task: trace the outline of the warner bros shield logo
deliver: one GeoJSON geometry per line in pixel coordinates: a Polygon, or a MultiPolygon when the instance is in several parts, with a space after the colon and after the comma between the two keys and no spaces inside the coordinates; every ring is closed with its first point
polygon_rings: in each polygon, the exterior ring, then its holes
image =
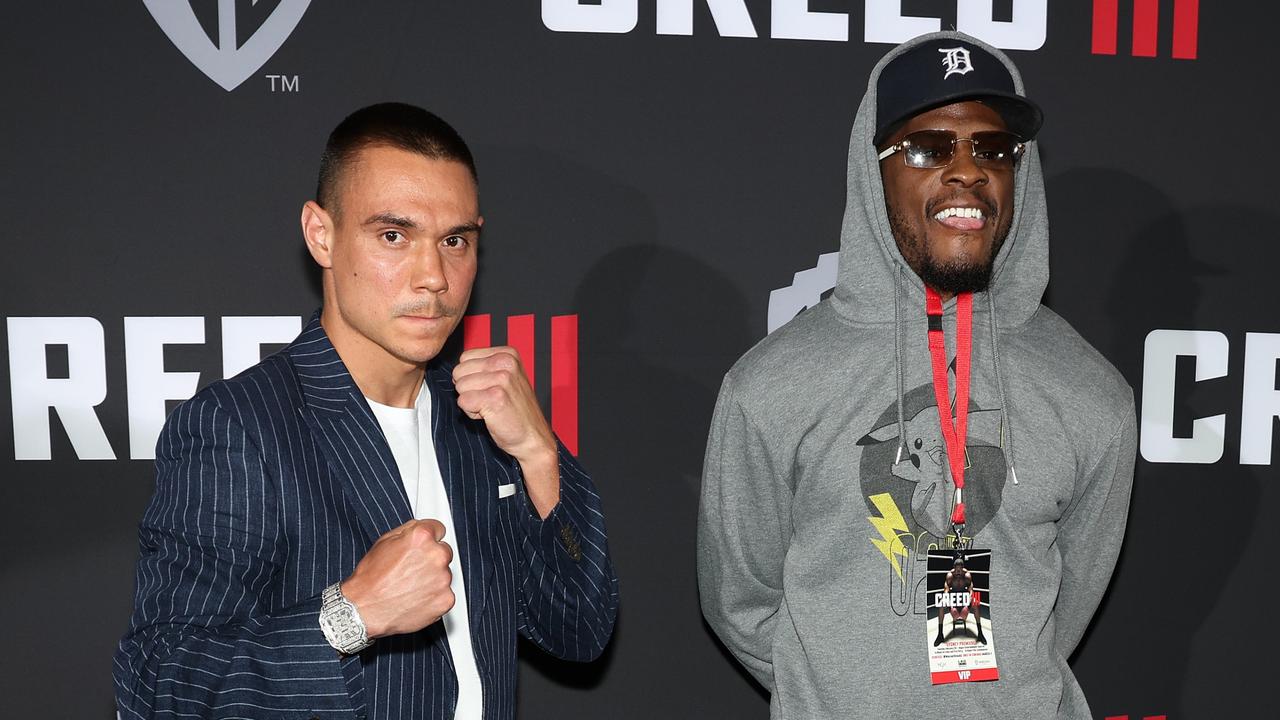
{"type": "Polygon", "coordinates": [[[277,51],[295,28],[312,0],[282,0],[256,31],[242,43],[238,45],[236,0],[217,0],[217,15],[218,41],[217,46],[203,28],[188,0],[142,0],[156,22],[178,49],[200,70],[228,92],[235,89],[266,63],[277,51]]]}

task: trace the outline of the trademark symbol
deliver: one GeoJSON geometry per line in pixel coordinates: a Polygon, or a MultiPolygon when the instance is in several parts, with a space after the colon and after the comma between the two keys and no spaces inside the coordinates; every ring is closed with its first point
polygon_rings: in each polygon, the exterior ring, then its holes
{"type": "Polygon", "coordinates": [[[300,79],[298,75],[283,75],[269,74],[264,76],[267,78],[270,84],[270,91],[274,93],[295,93],[300,92],[300,79]]]}

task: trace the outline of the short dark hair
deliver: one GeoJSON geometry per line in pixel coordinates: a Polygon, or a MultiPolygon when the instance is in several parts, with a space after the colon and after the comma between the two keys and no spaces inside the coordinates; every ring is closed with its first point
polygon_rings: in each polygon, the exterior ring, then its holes
{"type": "Polygon", "coordinates": [[[387,146],[415,153],[431,159],[456,161],[467,167],[473,179],[479,181],[474,160],[468,147],[459,134],[440,117],[422,108],[402,103],[388,102],[368,106],[355,111],[338,124],[330,134],[321,158],[316,193],[317,204],[331,211],[337,210],[337,193],[343,174],[358,152],[372,146],[387,146]]]}

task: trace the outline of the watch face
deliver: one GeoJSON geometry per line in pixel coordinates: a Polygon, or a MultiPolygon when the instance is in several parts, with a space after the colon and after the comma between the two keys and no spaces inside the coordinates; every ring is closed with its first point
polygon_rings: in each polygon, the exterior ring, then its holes
{"type": "Polygon", "coordinates": [[[319,623],[329,643],[341,652],[353,653],[368,645],[364,626],[355,609],[349,602],[339,596],[335,597],[327,597],[320,613],[319,623]]]}
{"type": "Polygon", "coordinates": [[[334,617],[335,626],[344,634],[358,634],[358,629],[356,626],[355,615],[349,606],[344,606],[337,607],[334,617]]]}

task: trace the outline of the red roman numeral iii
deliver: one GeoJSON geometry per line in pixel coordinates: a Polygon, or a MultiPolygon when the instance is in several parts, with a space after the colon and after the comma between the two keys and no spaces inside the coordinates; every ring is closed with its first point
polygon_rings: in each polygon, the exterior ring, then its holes
{"type": "MultiPolygon", "coordinates": [[[[550,403],[552,428],[563,444],[576,457],[578,453],[578,314],[551,317],[550,403]]],[[[530,385],[536,388],[536,364],[535,315],[528,314],[507,317],[506,344],[517,349],[530,385]]],[[[463,324],[463,348],[468,349],[493,345],[491,315],[465,316],[463,324]]]]}
{"type": "MultiPolygon", "coordinates": [[[[1132,55],[1138,57],[1156,57],[1158,53],[1159,20],[1160,0],[1133,0],[1132,55]]],[[[1199,0],[1173,0],[1173,34],[1172,57],[1176,59],[1193,59],[1197,58],[1199,0]]],[[[1093,0],[1092,49],[1093,54],[1113,55],[1117,54],[1118,30],[1118,10],[1119,0],[1093,0]]]]}

